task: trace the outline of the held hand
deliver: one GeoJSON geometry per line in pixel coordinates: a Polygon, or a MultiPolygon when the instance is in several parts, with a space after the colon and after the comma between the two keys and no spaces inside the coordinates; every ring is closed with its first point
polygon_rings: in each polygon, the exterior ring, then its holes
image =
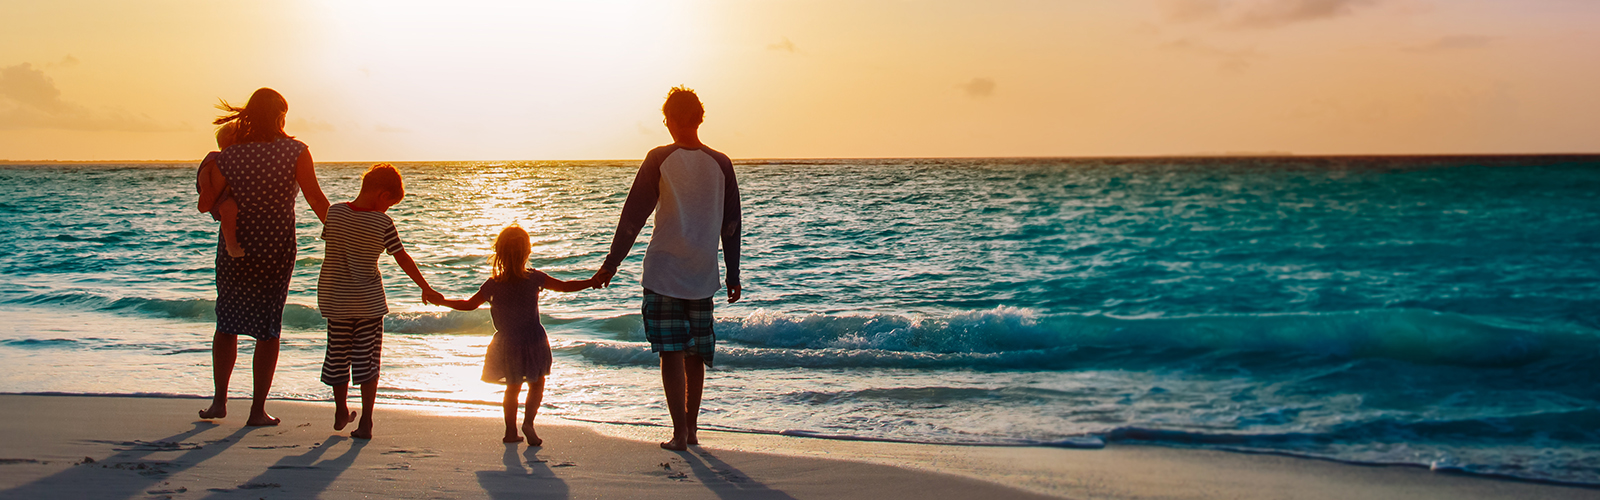
{"type": "Polygon", "coordinates": [[[729,286],[727,291],[728,303],[731,304],[738,302],[741,298],[742,294],[742,287],[738,286],[729,286]]]}
{"type": "Polygon", "coordinates": [[[445,298],[442,293],[432,290],[425,290],[422,295],[422,299],[425,304],[441,305],[445,298]]]}
{"type": "Polygon", "coordinates": [[[606,288],[616,273],[615,269],[608,270],[602,268],[595,273],[591,279],[594,283],[594,288],[606,288]]]}

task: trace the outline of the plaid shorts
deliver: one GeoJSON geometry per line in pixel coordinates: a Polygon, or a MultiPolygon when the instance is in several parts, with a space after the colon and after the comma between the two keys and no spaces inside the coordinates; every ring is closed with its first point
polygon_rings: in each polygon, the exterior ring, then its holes
{"type": "Polygon", "coordinates": [[[645,290],[642,311],[646,339],[650,342],[652,352],[676,352],[680,351],[699,356],[707,367],[712,366],[715,347],[715,335],[713,331],[713,298],[689,300],[670,297],[645,290]]]}

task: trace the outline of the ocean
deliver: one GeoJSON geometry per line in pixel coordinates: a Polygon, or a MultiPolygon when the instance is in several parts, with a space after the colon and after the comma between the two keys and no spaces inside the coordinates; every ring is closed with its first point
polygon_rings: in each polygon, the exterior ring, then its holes
{"type": "MultiPolygon", "coordinates": [[[[1093,447],[1132,443],[1278,454],[1365,464],[1404,465],[1527,480],[1600,485],[1600,156],[774,160],[737,163],[744,208],[744,300],[731,306],[717,295],[718,364],[709,374],[702,426],[735,431],[951,444],[1093,447]]],[[[217,224],[193,209],[195,164],[0,165],[0,392],[209,396],[217,224]]],[[[460,299],[487,280],[490,243],[500,228],[518,222],[534,237],[532,265],[560,278],[586,278],[602,261],[638,162],[400,162],[410,195],[390,211],[409,250],[437,290],[460,299]]],[[[592,422],[664,424],[658,374],[640,328],[638,275],[649,227],[610,288],[572,293],[546,292],[541,305],[556,355],[542,414],[592,422]]],[[[381,264],[389,300],[381,398],[388,402],[495,409],[502,387],[477,380],[492,329],[487,310],[456,312],[421,304],[418,291],[387,257],[381,264]]],[[[318,379],[326,327],[315,308],[315,281],[322,258],[319,224],[301,200],[298,257],[273,397],[317,401],[331,398],[318,379]]],[[[335,202],[353,199],[365,164],[327,163],[317,166],[324,189],[335,202]]],[[[249,341],[243,341],[232,394],[249,395],[249,341]]]]}

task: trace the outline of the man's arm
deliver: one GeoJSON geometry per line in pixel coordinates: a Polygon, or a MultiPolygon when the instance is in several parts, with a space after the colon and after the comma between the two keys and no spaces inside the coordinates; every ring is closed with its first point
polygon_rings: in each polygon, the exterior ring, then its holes
{"type": "Polygon", "coordinates": [[[728,303],[736,303],[742,297],[742,287],[740,279],[739,266],[742,227],[739,191],[733,167],[730,159],[724,155],[718,154],[718,161],[724,175],[724,203],[720,233],[726,269],[728,303]]]}
{"type": "Polygon", "coordinates": [[[655,208],[659,199],[660,165],[666,155],[654,152],[646,157],[638,172],[625,202],[609,252],[600,269],[594,277],[602,288],[607,285],[623,260],[631,250],[639,234],[655,208]]]}

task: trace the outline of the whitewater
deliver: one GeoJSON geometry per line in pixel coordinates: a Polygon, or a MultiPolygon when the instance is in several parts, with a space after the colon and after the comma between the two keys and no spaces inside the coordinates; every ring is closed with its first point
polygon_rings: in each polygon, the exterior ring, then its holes
{"type": "MultiPolygon", "coordinates": [[[[743,300],[731,306],[717,295],[718,366],[709,373],[702,425],[736,431],[953,444],[1095,447],[1124,442],[1281,454],[1368,464],[1405,465],[1532,480],[1600,486],[1600,156],[1439,157],[786,160],[737,162],[744,209],[743,300]]],[[[208,395],[217,226],[195,210],[192,164],[0,165],[0,393],[208,395]]],[[[532,266],[562,278],[587,278],[603,259],[637,161],[399,163],[410,194],[390,212],[409,251],[437,290],[459,299],[487,279],[490,244],[499,229],[516,222],[533,234],[532,266]]],[[[655,363],[640,329],[638,273],[649,226],[610,289],[545,294],[541,306],[556,356],[542,413],[595,422],[665,424],[655,363]]],[[[419,293],[391,261],[383,260],[389,302],[381,399],[423,405],[498,407],[501,387],[477,381],[492,329],[487,311],[455,312],[421,304],[419,293]]],[[[318,380],[326,326],[315,309],[315,279],[322,254],[319,224],[301,201],[298,257],[273,397],[326,401],[330,392],[318,380]]],[[[318,164],[322,187],[335,202],[353,199],[365,163],[318,164]]],[[[248,395],[248,341],[234,394],[248,395]]]]}

